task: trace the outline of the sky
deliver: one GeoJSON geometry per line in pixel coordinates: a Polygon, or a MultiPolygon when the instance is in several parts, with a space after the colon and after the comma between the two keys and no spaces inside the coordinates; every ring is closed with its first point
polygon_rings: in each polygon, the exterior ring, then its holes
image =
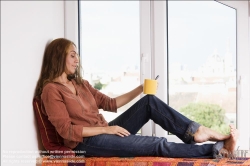
{"type": "Polygon", "coordinates": [[[87,67],[95,68],[99,68],[107,71],[122,70],[130,65],[140,65],[140,55],[139,16],[139,2],[133,1],[81,1],[82,22],[81,26],[82,39],[82,43],[81,45],[82,49],[83,67],[87,67]]]}
{"type": "MultiPolygon", "coordinates": [[[[122,70],[128,66],[137,66],[139,69],[140,57],[140,34],[139,1],[81,1],[81,55],[83,62],[83,68],[97,68],[108,71],[118,71],[122,70]]],[[[216,50],[220,56],[224,56],[228,45],[228,41],[230,41],[230,50],[232,54],[232,58],[234,63],[236,62],[236,10],[217,2],[213,1],[169,1],[168,6],[168,46],[165,48],[168,49],[169,63],[173,64],[178,63],[186,66],[190,70],[196,70],[205,63],[208,57],[216,50]]]]}
{"type": "Polygon", "coordinates": [[[208,57],[216,50],[220,56],[225,56],[226,50],[228,46],[228,41],[230,41],[230,45],[229,49],[232,54],[232,59],[235,65],[236,59],[236,10],[230,7],[224,5],[220,3],[213,1],[169,1],[168,12],[168,25],[169,45],[168,49],[169,55],[169,59],[170,63],[179,63],[187,65],[188,69],[194,70],[198,68],[202,64],[204,64],[208,57]]]}

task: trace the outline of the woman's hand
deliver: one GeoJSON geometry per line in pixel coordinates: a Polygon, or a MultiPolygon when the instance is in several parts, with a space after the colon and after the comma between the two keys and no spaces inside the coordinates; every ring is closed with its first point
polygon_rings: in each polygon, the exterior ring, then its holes
{"type": "Polygon", "coordinates": [[[82,133],[82,137],[89,137],[98,135],[103,134],[114,134],[122,137],[127,136],[131,135],[130,134],[127,130],[119,126],[109,126],[105,127],[83,127],[82,133]]]}
{"type": "Polygon", "coordinates": [[[107,126],[105,129],[105,133],[108,134],[114,134],[122,137],[127,136],[131,135],[130,134],[127,130],[119,126],[107,126]]]}

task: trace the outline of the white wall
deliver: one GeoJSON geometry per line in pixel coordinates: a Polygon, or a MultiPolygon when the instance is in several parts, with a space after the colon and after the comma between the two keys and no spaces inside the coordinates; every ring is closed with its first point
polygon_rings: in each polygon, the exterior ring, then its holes
{"type": "Polygon", "coordinates": [[[39,76],[44,49],[48,41],[54,38],[64,37],[64,1],[1,1],[1,165],[13,165],[6,160],[10,160],[6,157],[13,157],[11,162],[19,162],[18,166],[26,165],[24,166],[34,165],[35,157],[39,156],[37,153],[39,149],[38,146],[39,143],[36,128],[36,124],[32,104],[32,100],[37,80],[39,76]],[[9,154],[12,152],[19,152],[19,154],[9,154]],[[34,157],[34,159],[29,158],[23,159],[26,157],[34,157]],[[19,163],[21,162],[30,162],[28,163],[19,163]],[[17,158],[22,156],[22,159],[17,158]]]}

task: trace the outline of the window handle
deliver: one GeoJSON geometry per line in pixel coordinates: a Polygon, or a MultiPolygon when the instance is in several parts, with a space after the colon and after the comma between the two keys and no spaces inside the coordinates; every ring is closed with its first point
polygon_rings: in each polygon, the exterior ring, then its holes
{"type": "Polygon", "coordinates": [[[146,64],[148,61],[148,54],[146,53],[144,54],[142,54],[141,58],[142,72],[142,76],[144,77],[146,73],[145,69],[146,70],[145,68],[146,64]]]}

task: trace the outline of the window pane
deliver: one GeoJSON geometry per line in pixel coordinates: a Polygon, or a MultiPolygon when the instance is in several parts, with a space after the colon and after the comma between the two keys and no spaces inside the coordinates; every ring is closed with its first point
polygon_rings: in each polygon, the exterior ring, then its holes
{"type": "Polygon", "coordinates": [[[236,124],[236,37],[236,10],[215,1],[168,1],[168,16],[169,68],[169,105],[178,110],[190,118],[202,124],[218,131],[224,133],[230,123],[236,124]]]}
{"type": "MultiPolygon", "coordinates": [[[[115,97],[131,90],[140,84],[140,56],[139,15],[139,1],[80,1],[80,32],[81,36],[80,39],[81,43],[80,47],[82,66],[84,70],[84,78],[90,82],[97,89],[111,97],[115,97]]],[[[128,104],[119,109],[118,108],[118,113],[112,113],[100,110],[108,122],[112,120],[128,108],[139,99],[139,96],[128,104]]]]}

